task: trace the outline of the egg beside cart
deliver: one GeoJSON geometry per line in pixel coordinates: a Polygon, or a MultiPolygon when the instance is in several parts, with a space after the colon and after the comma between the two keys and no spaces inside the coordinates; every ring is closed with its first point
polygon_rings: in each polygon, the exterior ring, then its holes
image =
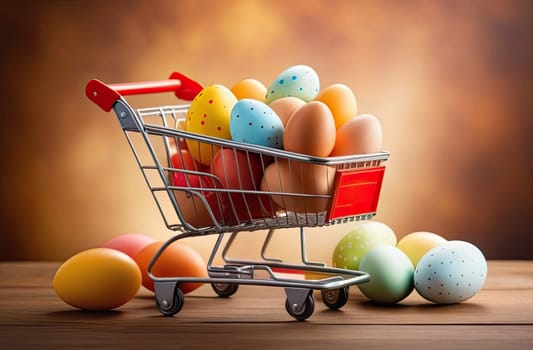
{"type": "MultiPolygon", "coordinates": [[[[385,167],[383,163],[390,155],[386,152],[371,154],[321,158],[308,156],[277,149],[242,143],[188,132],[177,127],[186,116],[189,104],[134,108],[126,100],[124,96],[168,92],[173,92],[180,101],[191,101],[203,89],[200,84],[180,73],[174,72],[165,80],[115,84],[107,84],[93,78],[86,85],[86,96],[106,112],[114,111],[167,228],[176,233],[162,245],[149,264],[148,274],[154,283],[156,306],[163,315],[171,316],[181,311],[185,297],[179,285],[186,282],[209,283],[220,297],[229,297],[237,291],[240,284],[283,287],[286,294],[285,308],[289,315],[298,320],[305,320],[315,312],[313,290],[319,290],[325,305],[332,309],[339,309],[349,300],[349,286],[367,282],[370,276],[362,271],[329,267],[326,263],[308,261],[304,228],[323,226],[371,219],[376,213],[385,167]],[[308,166],[334,168],[334,178],[327,194],[317,194],[306,191],[296,192],[292,189],[280,187],[275,191],[249,187],[223,188],[221,180],[208,171],[198,168],[189,169],[176,166],[170,158],[175,154],[187,145],[201,144],[211,145],[213,152],[224,149],[245,154],[247,158],[259,159],[263,172],[269,164],[285,162],[292,168],[308,166]],[[151,270],[163,252],[172,244],[182,238],[218,234],[207,262],[207,277],[155,276],[151,270]],[[299,228],[299,246],[301,262],[294,263],[267,256],[267,251],[275,229],[299,228]],[[240,232],[249,232],[259,230],[267,230],[261,249],[261,257],[257,260],[241,259],[228,256],[230,249],[240,232]],[[280,198],[283,203],[303,203],[320,200],[328,204],[323,209],[290,211],[279,205],[280,198]],[[208,216],[207,224],[193,225],[188,219],[191,214],[208,216]],[[314,279],[290,278],[286,272],[319,276],[314,279]],[[182,174],[186,182],[176,184],[172,179],[175,174],[182,174]],[[221,266],[215,266],[214,259],[220,255],[225,263],[221,266]],[[196,176],[210,181],[188,181],[196,176]]],[[[323,181],[323,179],[310,179],[311,174],[300,171],[301,181],[323,181]]]]}

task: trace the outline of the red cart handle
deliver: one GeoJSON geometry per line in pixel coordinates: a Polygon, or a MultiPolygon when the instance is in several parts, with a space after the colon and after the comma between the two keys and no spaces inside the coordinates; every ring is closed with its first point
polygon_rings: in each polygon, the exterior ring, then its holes
{"type": "Polygon", "coordinates": [[[106,84],[96,79],[89,80],[85,91],[88,98],[107,112],[111,110],[115,102],[123,96],[129,95],[166,92],[175,92],[176,97],[182,100],[191,101],[203,88],[200,84],[180,73],[175,72],[170,75],[168,80],[153,81],[113,84],[106,84]]]}

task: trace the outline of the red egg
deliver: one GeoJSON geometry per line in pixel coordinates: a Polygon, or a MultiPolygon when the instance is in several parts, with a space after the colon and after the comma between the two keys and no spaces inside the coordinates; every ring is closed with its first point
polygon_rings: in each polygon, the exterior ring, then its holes
{"type": "Polygon", "coordinates": [[[176,169],[172,173],[172,184],[175,186],[199,188],[197,187],[208,188],[214,188],[213,180],[208,175],[198,174],[193,174],[183,171],[183,170],[201,173],[208,173],[209,168],[196,162],[189,151],[185,149],[183,149],[171,155],[172,167],[176,169]]]}
{"type": "Polygon", "coordinates": [[[263,174],[263,164],[258,154],[232,149],[222,149],[215,155],[211,164],[211,173],[220,179],[222,186],[230,192],[229,202],[224,211],[224,216],[226,223],[233,223],[238,220],[243,221],[250,219],[274,215],[276,210],[273,204],[267,196],[263,196],[259,194],[241,193],[237,190],[242,190],[259,191],[261,181],[263,174]]]}
{"type": "MultiPolygon", "coordinates": [[[[202,256],[194,248],[178,243],[174,243],[167,247],[155,263],[152,269],[152,274],[157,277],[198,277],[202,278],[207,277],[207,273],[206,264],[202,256]]],[[[147,273],[148,267],[151,260],[164,242],[158,241],[145,247],[137,256],[135,260],[141,271],[142,277],[142,285],[149,290],[154,291],[154,285],[152,280],[147,273]]],[[[183,283],[180,286],[184,294],[188,293],[196,289],[202,285],[201,283],[183,283]]]]}
{"type": "Polygon", "coordinates": [[[228,201],[227,196],[222,192],[210,191],[210,189],[216,188],[220,188],[222,184],[217,184],[210,175],[208,167],[196,162],[189,151],[183,149],[171,156],[173,170],[169,176],[170,184],[177,187],[183,187],[183,190],[175,190],[174,194],[183,218],[185,222],[197,228],[212,226],[215,224],[213,219],[209,212],[210,209],[216,221],[220,221],[223,215],[223,211],[228,201]],[[203,199],[204,197],[207,203],[207,207],[203,199]],[[189,193],[187,190],[195,191],[189,193]]]}
{"type": "Polygon", "coordinates": [[[109,248],[117,250],[122,252],[134,259],[141,250],[151,243],[155,242],[155,238],[143,234],[133,233],[117,236],[107,241],[100,246],[103,248],[109,248]]]}

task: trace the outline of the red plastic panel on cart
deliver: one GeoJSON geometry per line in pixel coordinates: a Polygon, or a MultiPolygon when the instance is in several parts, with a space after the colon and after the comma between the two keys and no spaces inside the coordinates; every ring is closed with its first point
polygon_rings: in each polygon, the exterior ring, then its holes
{"type": "Polygon", "coordinates": [[[385,166],[378,167],[359,169],[339,170],[337,173],[335,189],[332,200],[331,211],[330,209],[328,220],[332,220],[338,218],[353,216],[359,214],[372,213],[376,212],[378,202],[385,169],[385,166]]]}

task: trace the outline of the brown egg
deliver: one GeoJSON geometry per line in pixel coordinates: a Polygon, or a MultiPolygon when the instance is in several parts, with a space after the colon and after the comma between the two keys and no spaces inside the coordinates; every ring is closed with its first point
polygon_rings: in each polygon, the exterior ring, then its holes
{"type": "Polygon", "coordinates": [[[357,115],[357,102],[354,93],[347,85],[341,83],[337,83],[328,86],[319,92],[315,99],[316,101],[320,101],[325,103],[331,111],[335,120],[336,128],[338,129],[348,121],[357,115]]]}
{"type": "Polygon", "coordinates": [[[316,157],[327,157],[331,152],[335,144],[336,132],[335,122],[332,114],[328,107],[322,102],[318,101],[312,101],[299,108],[290,118],[285,128],[283,140],[284,149],[288,151],[316,157]]]}
{"type": "Polygon", "coordinates": [[[326,211],[329,205],[330,197],[318,197],[294,196],[290,194],[331,195],[335,177],[335,168],[331,166],[320,165],[295,161],[291,161],[284,159],[279,159],[266,168],[261,184],[261,191],[279,192],[290,193],[287,195],[271,195],[274,202],[287,211],[299,213],[314,213],[326,211]]]}
{"type": "Polygon", "coordinates": [[[342,126],[337,131],[335,146],[330,156],[335,156],[376,153],[381,151],[383,139],[381,125],[378,119],[372,115],[364,114],[351,119],[342,126]]]}
{"type": "MultiPolygon", "coordinates": [[[[174,194],[180,210],[186,222],[196,228],[201,228],[210,226],[214,226],[214,222],[209,214],[208,209],[200,197],[196,195],[190,195],[183,191],[175,190],[174,194]]],[[[214,191],[202,194],[205,196],[210,208],[218,222],[222,221],[222,216],[224,204],[226,201],[224,196],[218,196],[214,191]]]]}
{"type": "Polygon", "coordinates": [[[282,122],[284,127],[287,125],[288,121],[294,112],[304,105],[306,102],[296,97],[291,96],[285,97],[277,99],[270,103],[269,106],[278,116],[282,122]]]}

